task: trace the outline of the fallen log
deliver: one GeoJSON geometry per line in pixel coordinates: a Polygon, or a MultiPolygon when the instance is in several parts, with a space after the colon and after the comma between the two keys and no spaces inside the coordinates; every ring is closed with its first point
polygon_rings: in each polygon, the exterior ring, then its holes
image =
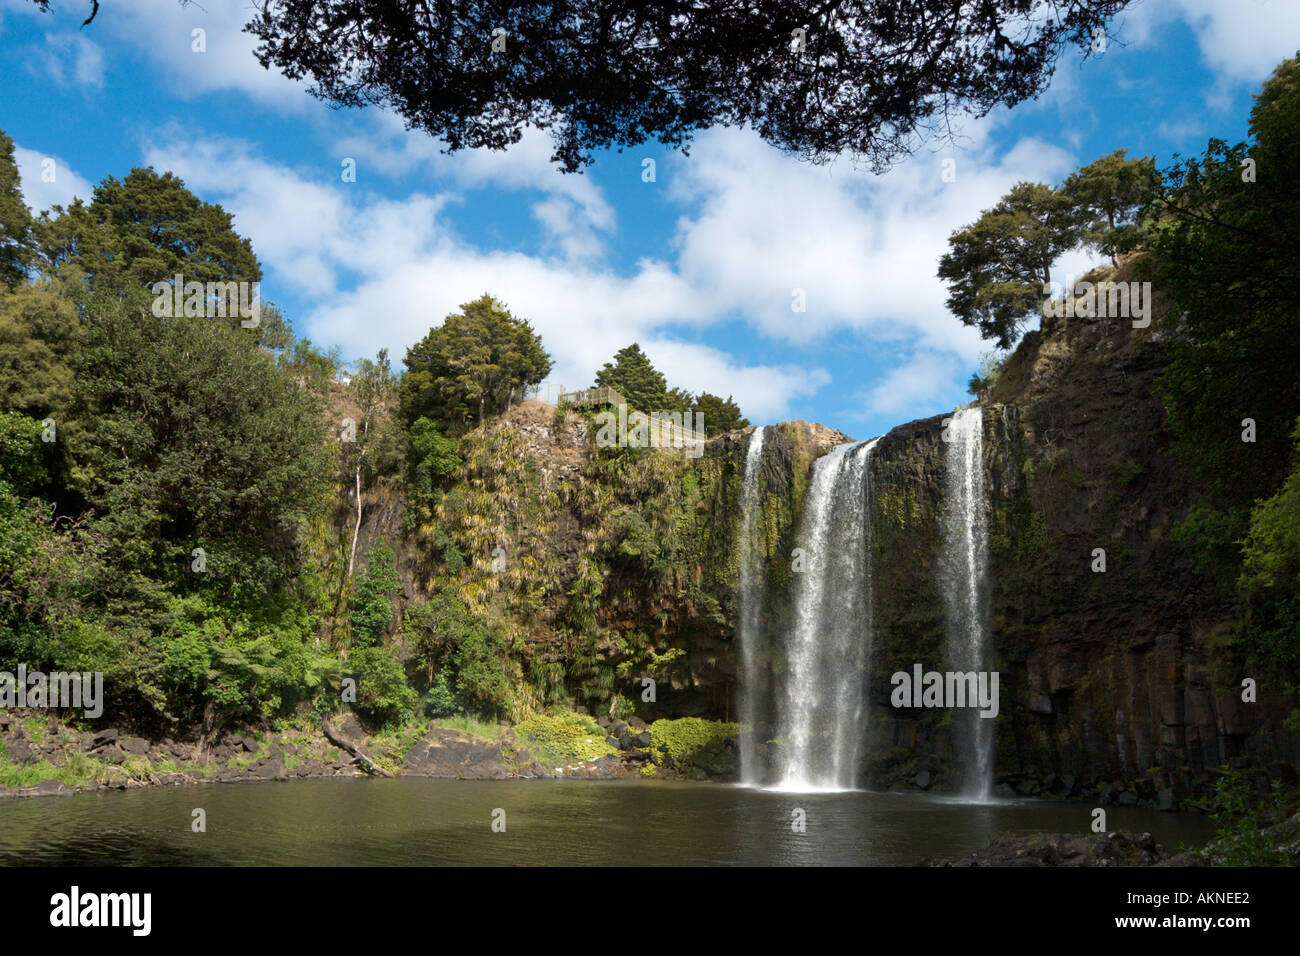
{"type": "Polygon", "coordinates": [[[328,740],[336,746],[353,755],[362,765],[367,772],[390,778],[392,774],[376,763],[363,752],[351,741],[336,732],[327,714],[322,718],[322,729],[328,740]]]}

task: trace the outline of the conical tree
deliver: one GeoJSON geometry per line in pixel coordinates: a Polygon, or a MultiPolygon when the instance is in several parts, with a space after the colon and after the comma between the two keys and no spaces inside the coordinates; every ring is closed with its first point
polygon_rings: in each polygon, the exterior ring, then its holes
{"type": "Polygon", "coordinates": [[[0,130],[0,281],[11,289],[26,278],[28,269],[35,260],[31,213],[24,201],[20,186],[20,178],[14,155],[13,139],[0,130]]]}

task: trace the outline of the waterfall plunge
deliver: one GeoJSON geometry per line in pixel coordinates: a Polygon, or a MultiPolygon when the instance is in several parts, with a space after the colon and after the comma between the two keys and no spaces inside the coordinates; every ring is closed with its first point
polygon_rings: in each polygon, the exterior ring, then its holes
{"type": "Polygon", "coordinates": [[[757,711],[756,698],[760,691],[759,646],[761,639],[762,564],[764,553],[760,516],[762,504],[759,483],[765,426],[760,426],[752,433],[746,455],[741,494],[741,512],[738,628],[740,667],[739,717],[741,724],[751,729],[741,734],[740,774],[742,785],[757,785],[761,777],[756,744],[757,711]]]}
{"type": "Polygon", "coordinates": [[[777,789],[803,792],[854,789],[864,733],[866,668],[870,650],[872,608],[868,478],[873,441],[839,445],[814,463],[801,528],[805,567],[795,578],[795,617],[786,645],[787,667],[778,704],[778,733],[782,741],[777,789]]]}
{"type": "MultiPolygon", "coordinates": [[[[946,455],[944,539],[945,568],[944,591],[947,614],[947,648],[950,667],[958,671],[987,671],[991,669],[987,593],[987,537],[983,461],[983,409],[976,407],[957,411],[948,426],[946,455]]],[[[953,725],[965,775],[964,793],[968,798],[984,800],[990,796],[992,781],[992,719],[981,718],[975,708],[964,708],[955,713],[953,725]]]]}

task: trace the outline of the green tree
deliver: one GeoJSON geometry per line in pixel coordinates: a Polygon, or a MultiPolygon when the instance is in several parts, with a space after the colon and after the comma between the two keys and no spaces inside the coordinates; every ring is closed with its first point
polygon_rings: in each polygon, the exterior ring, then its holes
{"type": "Polygon", "coordinates": [[[633,409],[648,413],[681,409],[671,409],[667,382],[663,374],[657,370],[636,342],[615,353],[613,361],[605,364],[597,373],[595,380],[596,387],[608,387],[617,390],[633,409]]]}
{"type": "Polygon", "coordinates": [[[86,349],[79,370],[72,413],[87,424],[69,449],[88,498],[122,568],[176,586],[214,588],[228,598],[275,592],[294,575],[306,524],[321,509],[328,478],[324,422],[319,404],[233,326],[204,319],[154,317],[139,290],[130,297],[106,296],[94,299],[88,309],[86,349]],[[193,573],[191,550],[202,547],[207,555],[205,572],[193,573]]]}
{"type": "Polygon", "coordinates": [[[1199,480],[1203,494],[1193,512],[1197,548],[1220,564],[1220,578],[1231,583],[1240,564],[1240,543],[1249,530],[1253,502],[1276,494],[1292,467],[1292,430],[1300,411],[1300,377],[1283,357],[1300,355],[1300,259],[1294,251],[1300,247],[1300,70],[1294,57],[1281,63],[1256,97],[1248,127],[1254,143],[1230,145],[1213,139],[1202,156],[1178,162],[1165,171],[1163,190],[1145,213],[1151,224],[1150,253],[1137,266],[1163,297],[1176,332],[1170,343],[1171,361],[1158,386],[1183,455],[1199,480]],[[1242,441],[1246,418],[1254,422],[1254,441],[1242,441]]]}
{"type": "Polygon", "coordinates": [[[0,285],[0,408],[19,411],[37,418],[53,417],[61,419],[71,397],[75,373],[80,322],[75,302],[55,282],[43,279],[31,284],[23,283],[11,290],[0,285]]]}
{"type": "Polygon", "coordinates": [[[352,597],[350,618],[352,629],[352,641],[354,648],[379,644],[394,614],[393,602],[400,583],[396,570],[394,551],[381,539],[367,551],[367,569],[359,580],[352,597]]]}
{"type": "Polygon", "coordinates": [[[334,381],[342,364],[339,350],[336,346],[326,350],[318,349],[309,338],[295,339],[290,346],[285,348],[276,355],[276,365],[291,376],[301,388],[308,389],[321,396],[328,395],[330,383],[334,381]]]}
{"type": "Polygon", "coordinates": [[[750,425],[749,419],[741,417],[741,410],[730,394],[725,400],[708,392],[702,392],[694,402],[692,411],[702,416],[705,433],[711,438],[731,430],[744,428],[750,425]]]}
{"type": "Polygon", "coordinates": [[[423,416],[445,426],[454,435],[486,420],[486,415],[502,413],[528,387],[540,383],[552,367],[552,361],[528,321],[514,316],[487,294],[461,306],[461,312],[449,315],[442,325],[432,329],[420,342],[408,349],[404,362],[407,370],[400,387],[400,401],[404,420],[410,423],[423,416]]]}
{"type": "Polygon", "coordinates": [[[349,656],[348,666],[356,680],[357,696],[353,709],[371,724],[387,725],[400,722],[413,714],[419,697],[408,683],[402,667],[390,648],[374,646],[358,648],[349,656]]]}
{"type": "Polygon", "coordinates": [[[0,283],[10,288],[18,286],[26,277],[35,259],[35,248],[32,217],[21,192],[20,178],[14,155],[14,144],[12,139],[0,129],[0,283]]]}
{"type": "Polygon", "coordinates": [[[949,283],[948,309],[964,324],[977,327],[984,338],[994,340],[999,349],[1009,349],[1015,342],[1024,324],[1040,313],[1051,278],[1051,265],[1059,255],[1078,244],[1080,231],[1070,203],[1060,192],[1045,184],[1020,182],[992,208],[983,212],[976,222],[953,233],[949,239],[949,251],[941,258],[938,275],[949,283]]]}
{"type": "Polygon", "coordinates": [[[1069,176],[1061,186],[1061,194],[1074,210],[1083,243],[1110,257],[1113,264],[1119,252],[1132,247],[1136,240],[1134,230],[1139,212],[1156,194],[1161,179],[1153,157],[1126,159],[1126,150],[1120,149],[1089,164],[1069,176]]]}
{"type": "Polygon", "coordinates": [[[1300,423],[1299,419],[1292,435],[1295,442],[1295,466],[1277,494],[1259,501],[1250,512],[1249,529],[1242,547],[1243,569],[1238,584],[1245,611],[1248,633],[1256,659],[1280,666],[1292,678],[1300,672],[1300,423]]]}
{"type": "Polygon", "coordinates": [[[66,209],[56,206],[37,223],[37,233],[46,268],[59,274],[74,266],[96,283],[118,287],[150,287],[159,282],[171,282],[180,273],[186,282],[261,281],[261,269],[248,240],[234,232],[232,216],[219,205],[202,201],[185,187],[183,181],[169,172],[160,175],[151,168],[135,168],[122,181],[110,176],[95,188],[90,204],[77,199],[66,209]]]}

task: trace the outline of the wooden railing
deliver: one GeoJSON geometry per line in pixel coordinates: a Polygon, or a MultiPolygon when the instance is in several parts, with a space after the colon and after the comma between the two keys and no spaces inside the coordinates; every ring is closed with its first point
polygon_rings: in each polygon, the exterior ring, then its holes
{"type": "Polygon", "coordinates": [[[559,394],[559,402],[577,405],[626,405],[627,401],[618,391],[611,387],[599,387],[559,394]]]}
{"type": "MultiPolygon", "coordinates": [[[[648,413],[651,420],[650,428],[653,436],[652,441],[657,445],[679,447],[683,444],[705,442],[708,437],[705,432],[694,430],[662,413],[648,413]]],[[[626,398],[613,387],[600,387],[562,393],[558,397],[558,404],[566,404],[594,406],[624,406],[628,404],[626,398]]],[[[685,413],[689,421],[690,415],[685,413]]]]}

